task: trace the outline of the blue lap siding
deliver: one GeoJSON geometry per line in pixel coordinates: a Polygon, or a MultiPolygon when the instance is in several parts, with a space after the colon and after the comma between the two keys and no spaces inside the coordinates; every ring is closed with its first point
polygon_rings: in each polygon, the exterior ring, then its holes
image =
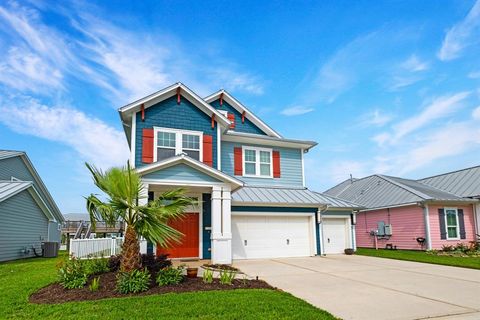
{"type": "Polygon", "coordinates": [[[146,109],[145,110],[145,120],[142,121],[140,113],[137,113],[136,118],[135,149],[135,166],[138,167],[145,165],[142,161],[142,132],[144,128],[162,127],[196,131],[200,131],[213,137],[213,167],[217,168],[217,126],[216,122],[213,129],[211,126],[211,117],[199,109],[184,97],[181,97],[181,103],[177,105],[177,99],[175,95],[146,109]]]}
{"type": "Polygon", "coordinates": [[[219,99],[210,103],[210,105],[219,110],[223,110],[228,112],[234,114],[235,118],[235,126],[234,131],[248,133],[266,135],[263,131],[250,121],[246,117],[244,123],[242,123],[242,116],[240,112],[239,112],[224,100],[222,106],[219,99]]]}

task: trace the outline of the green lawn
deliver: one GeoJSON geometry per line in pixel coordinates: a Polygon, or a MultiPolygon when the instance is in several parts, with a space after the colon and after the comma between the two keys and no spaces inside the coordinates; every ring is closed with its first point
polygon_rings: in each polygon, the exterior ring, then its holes
{"type": "Polygon", "coordinates": [[[28,296],[38,289],[54,281],[56,277],[56,271],[55,266],[59,259],[37,258],[5,263],[0,263],[0,319],[103,319],[239,319],[336,319],[329,314],[312,306],[304,301],[286,293],[270,290],[238,290],[156,295],[140,297],[121,298],[50,305],[37,305],[28,303],[28,296]]]}
{"type": "Polygon", "coordinates": [[[394,259],[411,261],[443,265],[460,267],[476,269],[480,269],[480,257],[463,257],[447,256],[428,254],[422,251],[402,250],[390,250],[380,249],[378,250],[366,248],[358,248],[356,254],[360,255],[394,259]]]}

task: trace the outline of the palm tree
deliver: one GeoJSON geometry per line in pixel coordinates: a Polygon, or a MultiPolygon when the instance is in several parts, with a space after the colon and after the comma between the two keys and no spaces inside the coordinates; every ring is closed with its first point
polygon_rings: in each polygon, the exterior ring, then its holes
{"type": "Polygon", "coordinates": [[[85,163],[92,175],[95,185],[106,194],[106,200],[101,200],[95,193],[87,197],[87,209],[94,230],[96,221],[104,221],[108,224],[113,224],[119,220],[123,220],[127,226],[122,247],[121,270],[130,271],[140,268],[140,257],[139,236],[143,236],[146,240],[164,247],[180,240],[182,236],[180,232],[172,228],[167,224],[170,219],[176,219],[182,216],[186,207],[196,203],[193,199],[185,196],[184,190],[180,188],[165,192],[157,199],[149,202],[145,205],[139,205],[139,200],[146,198],[144,188],[138,173],[128,165],[122,168],[112,168],[104,172],[94,166],[85,163]]]}

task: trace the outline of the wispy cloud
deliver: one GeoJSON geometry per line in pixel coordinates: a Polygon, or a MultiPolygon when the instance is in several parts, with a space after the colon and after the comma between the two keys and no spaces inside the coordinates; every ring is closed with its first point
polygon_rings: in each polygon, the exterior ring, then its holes
{"type": "Polygon", "coordinates": [[[385,125],[390,122],[393,118],[394,117],[390,114],[384,113],[381,109],[376,109],[372,111],[367,113],[360,117],[360,125],[363,126],[373,126],[380,127],[385,125]]]}
{"type": "Polygon", "coordinates": [[[445,117],[459,110],[462,106],[462,102],[469,96],[470,92],[461,92],[456,94],[444,96],[436,98],[430,103],[418,114],[400,122],[393,127],[394,133],[392,137],[394,141],[395,141],[427,125],[431,124],[432,121],[445,117]]]}
{"type": "Polygon", "coordinates": [[[459,57],[466,48],[472,45],[480,43],[480,0],[477,0],[465,18],[450,29],[448,31],[445,36],[441,47],[438,53],[438,58],[443,61],[452,60],[459,57]]]}
{"type": "Polygon", "coordinates": [[[480,106],[479,106],[473,110],[472,115],[473,119],[476,120],[480,120],[480,106]]]}
{"type": "Polygon", "coordinates": [[[427,70],[429,68],[429,64],[425,61],[420,60],[417,55],[413,54],[407,59],[403,62],[401,63],[401,67],[406,70],[412,72],[418,72],[427,70]]]}
{"type": "Polygon", "coordinates": [[[88,115],[74,108],[58,106],[47,106],[30,97],[15,97],[14,101],[0,101],[0,123],[21,134],[30,135],[64,144],[77,152],[84,161],[92,162],[101,167],[106,168],[125,164],[128,157],[128,150],[123,132],[112,127],[99,119],[88,115]]]}
{"type": "Polygon", "coordinates": [[[314,111],[314,108],[302,106],[291,106],[293,107],[286,108],[281,111],[281,114],[288,116],[293,116],[305,114],[314,111]]]}
{"type": "Polygon", "coordinates": [[[467,76],[472,79],[479,79],[480,77],[480,70],[476,71],[474,71],[470,72],[467,76]]]}

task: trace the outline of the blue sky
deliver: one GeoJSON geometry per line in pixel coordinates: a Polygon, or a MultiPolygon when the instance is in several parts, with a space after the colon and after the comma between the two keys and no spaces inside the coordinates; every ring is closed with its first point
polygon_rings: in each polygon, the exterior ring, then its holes
{"type": "Polygon", "coordinates": [[[0,8],[0,149],[26,150],[63,212],[85,212],[83,196],[95,191],[83,163],[87,161],[105,167],[124,164],[127,158],[127,146],[117,112],[117,108],[179,80],[204,96],[224,87],[285,137],[314,140],[320,144],[306,155],[307,184],[312,189],[322,191],[347,178],[350,173],[357,177],[378,173],[417,178],[480,164],[480,1],[355,1],[249,2],[121,1],[84,4],[79,2],[53,4],[36,0],[19,2],[2,1],[0,8]]]}

